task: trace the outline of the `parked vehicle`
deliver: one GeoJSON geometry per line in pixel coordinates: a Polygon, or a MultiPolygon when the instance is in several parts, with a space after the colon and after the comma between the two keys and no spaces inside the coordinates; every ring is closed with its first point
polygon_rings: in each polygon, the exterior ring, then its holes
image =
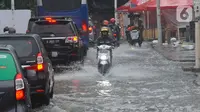
{"type": "Polygon", "coordinates": [[[106,45],[101,45],[96,47],[99,49],[98,56],[98,71],[103,75],[105,75],[109,70],[112,64],[112,56],[111,52],[112,54],[111,50],[114,48],[112,46],[106,45]]]}
{"type": "Polygon", "coordinates": [[[1,112],[27,112],[31,111],[31,105],[30,90],[28,82],[26,78],[24,77],[25,75],[21,67],[21,65],[15,50],[11,45],[0,45],[0,88],[0,108],[1,112]]]}
{"type": "Polygon", "coordinates": [[[0,44],[5,44],[12,45],[16,50],[18,57],[19,55],[19,60],[26,73],[25,78],[27,78],[30,88],[31,95],[42,96],[43,100],[42,98],[43,103],[48,105],[50,102],[50,98],[54,97],[53,96],[54,78],[54,74],[52,65],[50,59],[49,59],[43,44],[40,36],[35,34],[1,34],[0,37],[0,44]]]}
{"type": "Polygon", "coordinates": [[[36,1],[37,5],[37,12],[36,16],[67,16],[72,18],[75,23],[76,23],[78,28],[82,30],[84,33],[84,35],[81,35],[81,38],[83,42],[84,50],[84,56],[88,55],[87,54],[87,52],[89,45],[89,40],[88,23],[89,13],[87,0],[52,0],[38,0],[36,1]]]}
{"type": "Polygon", "coordinates": [[[32,27],[29,33],[34,33],[40,35],[40,37],[41,37],[45,47],[51,60],[54,65],[63,64],[65,64],[72,61],[79,61],[83,62],[84,58],[84,48],[83,43],[80,37],[80,33],[77,28],[76,24],[72,21],[72,19],[68,17],[38,17],[36,18],[30,18],[35,21],[34,22],[32,25],[32,27]]]}

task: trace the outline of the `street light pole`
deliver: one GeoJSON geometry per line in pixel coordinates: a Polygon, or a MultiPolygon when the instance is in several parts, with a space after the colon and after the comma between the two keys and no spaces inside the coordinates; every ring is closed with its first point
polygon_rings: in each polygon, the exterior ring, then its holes
{"type": "Polygon", "coordinates": [[[200,31],[199,33],[200,29],[200,19],[199,21],[200,15],[200,1],[198,0],[194,0],[194,8],[196,21],[195,24],[195,68],[199,69],[200,67],[200,31]]]}
{"type": "Polygon", "coordinates": [[[157,6],[156,10],[157,8],[157,24],[158,36],[158,40],[159,44],[162,44],[162,32],[161,19],[160,6],[160,0],[156,0],[157,6]]]}
{"type": "Polygon", "coordinates": [[[114,0],[114,13],[116,22],[118,23],[117,10],[117,0],[114,0]]]}
{"type": "Polygon", "coordinates": [[[15,25],[14,19],[14,15],[15,5],[15,1],[13,0],[11,0],[11,5],[12,17],[12,23],[13,27],[15,26],[14,23],[15,25]]]}

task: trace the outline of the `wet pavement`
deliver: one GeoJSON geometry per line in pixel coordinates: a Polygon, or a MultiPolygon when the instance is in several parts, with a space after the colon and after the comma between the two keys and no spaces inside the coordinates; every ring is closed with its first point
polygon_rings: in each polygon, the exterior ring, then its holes
{"type": "Polygon", "coordinates": [[[105,77],[97,72],[96,61],[95,57],[96,55],[96,50],[91,48],[89,51],[84,67],[81,67],[81,70],[77,71],[67,71],[63,73],[56,74],[55,94],[49,106],[44,106],[34,109],[35,112],[200,112],[200,87],[193,83],[196,78],[194,74],[189,72],[185,73],[181,70],[179,63],[167,60],[162,56],[151,48],[152,47],[148,44],[146,42],[142,48],[132,48],[126,44],[121,45],[121,46],[113,51],[114,58],[113,61],[113,66],[111,70],[105,77]]]}
{"type": "Polygon", "coordinates": [[[182,46],[174,47],[170,44],[168,45],[162,45],[164,46],[157,45],[153,45],[153,48],[162,55],[169,60],[177,61],[182,62],[195,62],[195,50],[187,50],[181,47],[182,46]]]}

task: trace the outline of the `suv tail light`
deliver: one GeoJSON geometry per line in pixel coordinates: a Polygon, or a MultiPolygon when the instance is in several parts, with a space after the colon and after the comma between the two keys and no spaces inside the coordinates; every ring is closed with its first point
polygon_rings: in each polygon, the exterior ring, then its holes
{"type": "Polygon", "coordinates": [[[37,63],[38,64],[27,67],[25,68],[28,70],[42,71],[44,70],[43,58],[41,53],[38,53],[37,56],[37,63]]]}
{"type": "Polygon", "coordinates": [[[48,17],[44,19],[50,23],[56,23],[57,21],[56,20],[49,17],[48,17]]]}
{"type": "Polygon", "coordinates": [[[82,30],[85,32],[87,32],[88,28],[87,27],[86,21],[82,21],[82,30]]]}
{"type": "Polygon", "coordinates": [[[15,90],[16,100],[24,100],[25,98],[25,94],[24,90],[25,86],[24,88],[24,82],[22,78],[22,73],[21,75],[20,73],[16,75],[15,80],[15,90]]]}
{"type": "Polygon", "coordinates": [[[67,37],[65,41],[65,43],[77,43],[78,41],[78,37],[76,36],[69,36],[71,37],[67,37]]]}

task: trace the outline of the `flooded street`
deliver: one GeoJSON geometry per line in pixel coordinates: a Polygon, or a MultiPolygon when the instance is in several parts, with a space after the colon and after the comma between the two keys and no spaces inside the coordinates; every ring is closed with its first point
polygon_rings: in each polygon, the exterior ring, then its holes
{"type": "Polygon", "coordinates": [[[56,82],[54,89],[55,94],[49,106],[44,106],[34,109],[34,112],[200,112],[200,87],[196,86],[193,82],[196,78],[195,74],[190,73],[186,73],[182,71],[178,63],[167,60],[151,48],[149,44],[145,43],[141,48],[136,47],[132,48],[127,44],[123,44],[118,48],[114,49],[113,54],[113,66],[110,71],[105,77],[99,74],[97,70],[96,55],[96,49],[90,48],[88,55],[86,58],[85,65],[79,70],[70,71],[66,71],[62,73],[56,74],[55,78],[56,82]]]}

